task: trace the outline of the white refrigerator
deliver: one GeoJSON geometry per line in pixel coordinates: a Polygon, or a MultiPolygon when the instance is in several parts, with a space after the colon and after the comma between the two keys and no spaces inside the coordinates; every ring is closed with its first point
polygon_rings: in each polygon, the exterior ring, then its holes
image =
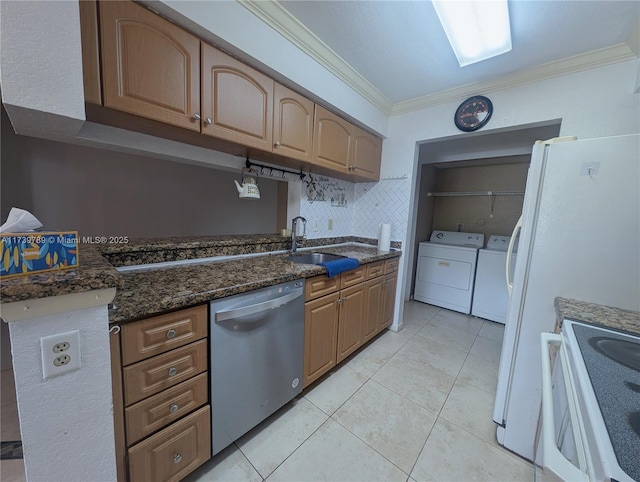
{"type": "Polygon", "coordinates": [[[561,297],[632,310],[640,310],[640,134],[583,140],[560,138],[543,142],[539,141],[534,145],[526,186],[517,259],[512,281],[512,291],[507,315],[493,418],[497,425],[497,440],[507,448],[531,460],[541,403],[540,332],[554,332],[556,317],[553,299],[561,297]]]}

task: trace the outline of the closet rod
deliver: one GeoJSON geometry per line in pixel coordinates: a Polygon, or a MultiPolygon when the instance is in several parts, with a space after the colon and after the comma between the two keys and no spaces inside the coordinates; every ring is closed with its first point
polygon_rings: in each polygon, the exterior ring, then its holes
{"type": "Polygon", "coordinates": [[[466,196],[515,196],[524,195],[524,192],[516,191],[472,191],[468,192],[427,192],[428,197],[443,197],[466,196]]]}

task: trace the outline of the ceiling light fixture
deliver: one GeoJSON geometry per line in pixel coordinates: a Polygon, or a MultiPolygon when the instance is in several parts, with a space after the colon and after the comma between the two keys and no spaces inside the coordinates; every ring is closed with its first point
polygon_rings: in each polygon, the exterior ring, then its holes
{"type": "Polygon", "coordinates": [[[511,50],[512,46],[507,0],[473,0],[469,1],[445,0],[432,0],[433,5],[461,67],[502,54],[511,50]]]}

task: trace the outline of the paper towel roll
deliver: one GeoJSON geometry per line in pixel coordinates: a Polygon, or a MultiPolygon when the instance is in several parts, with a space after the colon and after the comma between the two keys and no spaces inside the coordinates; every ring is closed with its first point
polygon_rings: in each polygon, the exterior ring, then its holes
{"type": "Polygon", "coordinates": [[[390,240],[391,224],[380,224],[379,228],[378,243],[378,251],[383,252],[388,252],[390,249],[390,240]]]}

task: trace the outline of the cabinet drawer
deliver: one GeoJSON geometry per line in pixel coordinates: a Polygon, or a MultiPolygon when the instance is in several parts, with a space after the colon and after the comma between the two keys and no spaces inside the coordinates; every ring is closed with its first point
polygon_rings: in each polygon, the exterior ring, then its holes
{"type": "Polygon", "coordinates": [[[145,437],[198,408],[206,403],[208,399],[208,391],[207,374],[203,373],[197,376],[127,408],[125,412],[128,444],[133,444],[145,437]]]}
{"type": "Polygon", "coordinates": [[[211,457],[211,431],[210,408],[208,405],[129,449],[129,473],[131,481],[142,482],[171,482],[180,480],[211,457]]]}
{"type": "Polygon", "coordinates": [[[197,342],[124,368],[124,381],[125,405],[129,405],[177,384],[207,370],[207,340],[202,340],[197,342]]]}
{"type": "Polygon", "coordinates": [[[305,284],[305,301],[307,301],[329,294],[338,290],[339,288],[339,281],[340,277],[329,278],[325,276],[318,276],[306,279],[305,284]]]}
{"type": "Polygon", "coordinates": [[[365,281],[366,275],[366,266],[361,266],[361,267],[345,272],[341,274],[341,283],[340,287],[343,288],[349,287],[362,282],[365,281]]]}
{"type": "Polygon", "coordinates": [[[389,259],[385,260],[385,268],[384,273],[387,274],[398,270],[399,264],[399,258],[391,258],[393,259],[389,259]]]}
{"type": "Polygon", "coordinates": [[[378,262],[377,262],[366,265],[367,271],[367,279],[371,279],[381,275],[384,274],[385,261],[380,261],[378,262]]]}
{"type": "Polygon", "coordinates": [[[206,337],[208,325],[207,314],[207,305],[194,307],[128,324],[122,325],[122,347],[123,365],[127,365],[193,342],[206,337]]]}

